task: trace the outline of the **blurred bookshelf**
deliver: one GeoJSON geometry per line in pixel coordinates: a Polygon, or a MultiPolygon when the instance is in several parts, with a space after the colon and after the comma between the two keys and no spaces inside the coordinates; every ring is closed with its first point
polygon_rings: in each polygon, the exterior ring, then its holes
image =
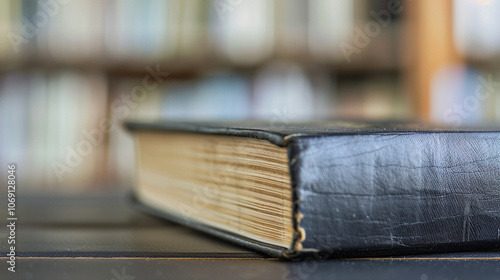
{"type": "MultiPolygon", "coordinates": [[[[0,64],[0,146],[0,159],[3,165],[13,161],[19,165],[19,177],[26,189],[35,191],[56,190],[78,191],[93,186],[119,186],[126,188],[132,185],[134,154],[132,137],[122,129],[121,121],[131,118],[206,119],[213,120],[263,119],[272,122],[322,118],[387,119],[404,120],[412,118],[433,119],[433,112],[441,110],[433,105],[432,74],[448,62],[457,62],[488,71],[497,71],[500,46],[490,56],[475,58],[469,55],[476,45],[464,45],[458,59],[432,61],[433,37],[466,28],[468,36],[476,36],[468,27],[452,25],[461,8],[456,3],[470,0],[444,1],[436,11],[446,10],[450,16],[429,22],[442,25],[446,20],[455,30],[428,28],[425,12],[433,2],[428,0],[419,1],[375,0],[168,0],[107,0],[2,0],[0,4],[0,35],[0,64]],[[138,102],[129,98],[139,85],[147,89],[138,102]],[[158,69],[161,77],[150,77],[146,87],[144,80],[158,69]],[[411,42],[417,37],[426,41],[411,42]],[[490,62],[494,55],[497,62],[490,62]]],[[[482,120],[500,119],[500,106],[495,106],[482,120]]],[[[450,33],[446,34],[440,54],[456,52],[448,45],[450,33]]],[[[478,26],[495,30],[494,19],[490,27],[478,26]]],[[[469,42],[469,38],[458,37],[464,42],[469,42]]]]}

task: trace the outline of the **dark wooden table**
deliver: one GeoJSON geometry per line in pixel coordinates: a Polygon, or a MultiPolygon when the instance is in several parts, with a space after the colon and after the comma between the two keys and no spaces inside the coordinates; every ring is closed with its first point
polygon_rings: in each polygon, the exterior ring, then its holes
{"type": "MultiPolygon", "coordinates": [[[[17,202],[16,255],[16,273],[7,272],[6,254],[8,250],[6,225],[0,228],[0,246],[2,250],[0,279],[95,279],[112,280],[191,279],[295,279],[299,280],[320,279],[407,279],[423,280],[440,279],[500,279],[500,252],[476,252],[382,258],[356,259],[340,259],[320,261],[287,262],[268,257],[227,243],[176,224],[140,213],[131,206],[123,193],[70,196],[21,196],[17,202]]],[[[0,218],[7,225],[7,210],[6,199],[1,199],[0,218]]]]}

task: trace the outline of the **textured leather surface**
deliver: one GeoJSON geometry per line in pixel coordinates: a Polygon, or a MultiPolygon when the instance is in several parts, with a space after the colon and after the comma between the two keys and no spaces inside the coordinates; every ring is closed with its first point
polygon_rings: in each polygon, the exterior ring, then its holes
{"type": "Polygon", "coordinates": [[[400,133],[361,135],[351,135],[317,138],[297,139],[291,149],[291,171],[299,200],[298,211],[304,216],[300,223],[306,232],[306,240],[302,243],[304,248],[319,249],[332,255],[368,255],[467,250],[500,246],[500,134],[496,133],[400,133]]]}
{"type": "Polygon", "coordinates": [[[393,122],[369,122],[330,120],[324,120],[295,123],[291,123],[283,121],[269,121],[271,122],[257,121],[221,122],[187,122],[159,120],[157,121],[130,121],[125,124],[129,130],[162,130],[201,133],[247,137],[267,140],[279,146],[286,146],[290,140],[299,137],[319,137],[327,135],[362,134],[405,132],[432,132],[436,133],[451,132],[469,132],[492,131],[498,131],[499,127],[469,128],[445,127],[421,123],[393,122]]]}
{"type": "MultiPolygon", "coordinates": [[[[297,253],[287,252],[286,257],[306,257],[310,255],[317,257],[367,256],[442,252],[487,249],[500,247],[500,134],[498,128],[474,129],[439,127],[421,124],[327,121],[282,125],[258,122],[230,123],[194,123],[157,121],[153,122],[128,122],[128,128],[134,130],[138,129],[180,131],[258,138],[267,140],[277,145],[288,147],[294,197],[294,211],[303,215],[300,225],[305,230],[306,238],[302,245],[305,250],[297,253]]],[[[299,225],[294,221],[297,230],[299,225]]]]}

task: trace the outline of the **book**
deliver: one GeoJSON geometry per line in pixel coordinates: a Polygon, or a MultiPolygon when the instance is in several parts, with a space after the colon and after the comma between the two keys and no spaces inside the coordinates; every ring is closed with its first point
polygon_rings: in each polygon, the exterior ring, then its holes
{"type": "MultiPolygon", "coordinates": [[[[343,62],[345,58],[341,46],[342,44],[351,43],[354,32],[355,8],[355,2],[346,0],[335,1],[319,0],[308,1],[308,46],[312,56],[319,61],[332,61],[343,62]]],[[[364,3],[360,1],[356,1],[356,6],[364,3]]]]}
{"type": "Polygon", "coordinates": [[[455,46],[460,54],[470,59],[484,60],[485,61],[493,59],[500,54],[500,38],[489,36],[489,31],[500,23],[500,3],[496,1],[483,1],[456,1],[453,6],[453,39],[455,46]]]}
{"type": "Polygon", "coordinates": [[[298,0],[275,0],[275,18],[274,22],[275,26],[275,32],[274,36],[276,49],[275,54],[281,57],[304,57],[308,52],[307,44],[308,34],[308,9],[311,3],[309,2],[298,0]]]}
{"type": "Polygon", "coordinates": [[[106,47],[106,56],[112,61],[126,63],[135,63],[141,65],[144,63],[156,63],[159,61],[174,59],[178,46],[179,23],[180,5],[181,1],[167,1],[147,0],[140,3],[129,0],[122,1],[107,1],[105,4],[106,8],[105,19],[106,30],[103,40],[106,47]]]}
{"type": "Polygon", "coordinates": [[[442,68],[434,77],[430,87],[430,117],[433,122],[454,125],[475,125],[483,123],[491,123],[495,121],[495,96],[492,96],[493,89],[488,80],[495,76],[486,71],[479,71],[471,67],[464,65],[451,65],[442,68]],[[460,110],[463,106],[463,112],[460,110]]]}
{"type": "Polygon", "coordinates": [[[274,126],[259,122],[219,123],[170,122],[166,121],[141,122],[131,121],[126,124],[136,138],[138,163],[135,193],[137,201],[151,212],[256,250],[284,258],[366,256],[425,253],[474,250],[500,247],[500,184],[498,178],[500,171],[500,135],[499,131],[435,127],[423,124],[321,121],[274,126]]]}
{"type": "Polygon", "coordinates": [[[23,52],[23,40],[22,31],[19,30],[19,26],[15,22],[17,18],[20,18],[22,1],[6,0],[0,2],[0,33],[5,35],[0,38],[0,63],[5,64],[14,62],[18,60],[23,52]]]}
{"type": "Polygon", "coordinates": [[[213,50],[215,57],[223,61],[228,61],[236,65],[254,65],[262,62],[271,57],[275,48],[274,41],[274,25],[275,21],[274,16],[274,1],[259,0],[249,1],[236,1],[215,0],[211,1],[213,8],[209,8],[209,27],[210,45],[213,50]]]}
{"type": "MultiPolygon", "coordinates": [[[[298,120],[311,119],[314,115],[315,111],[314,109],[315,93],[310,80],[305,69],[298,64],[287,62],[276,62],[265,66],[259,71],[255,75],[253,87],[253,117],[257,119],[271,119],[271,122],[286,122],[294,120],[298,120]]],[[[319,105],[316,109],[321,108],[319,105]]]]}
{"type": "Polygon", "coordinates": [[[80,63],[85,64],[100,63],[105,59],[103,38],[105,38],[105,28],[101,27],[105,25],[105,19],[103,11],[106,7],[104,3],[99,1],[82,1],[77,0],[63,3],[47,3],[47,1],[34,1],[36,9],[35,14],[28,19],[33,19],[36,36],[34,40],[37,57],[50,61],[62,63],[76,64],[80,63]],[[39,22],[38,17],[47,17],[45,21],[39,22]],[[76,16],[80,19],[78,22],[73,21],[76,16]]]}
{"type": "MultiPolygon", "coordinates": [[[[100,125],[106,116],[107,92],[107,82],[104,76],[97,73],[83,73],[79,71],[55,71],[49,74],[39,73],[28,92],[33,107],[29,108],[30,124],[29,147],[33,146],[42,149],[43,157],[34,162],[30,171],[30,178],[33,182],[32,188],[66,191],[83,190],[91,186],[96,187],[104,181],[106,156],[106,146],[102,144],[106,139],[106,135],[101,130],[100,125]],[[43,148],[34,144],[35,138],[46,144],[43,148]],[[35,103],[41,98],[45,99],[44,103],[35,103]],[[34,108],[45,105],[45,108],[38,108],[38,112],[34,108]],[[36,177],[37,173],[44,176],[40,178],[36,177]],[[35,135],[33,127],[38,127],[35,135]],[[93,112],[87,115],[83,112],[93,112]],[[78,104],[77,108],[71,104],[78,104]]],[[[30,154],[30,160],[34,160],[34,155],[30,154]]]]}

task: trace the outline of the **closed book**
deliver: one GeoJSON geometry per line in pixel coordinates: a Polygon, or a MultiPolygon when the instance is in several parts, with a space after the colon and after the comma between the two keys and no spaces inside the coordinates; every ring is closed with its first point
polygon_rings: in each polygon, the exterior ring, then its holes
{"type": "Polygon", "coordinates": [[[371,123],[336,121],[321,121],[306,123],[277,122],[267,123],[252,122],[226,123],[156,121],[152,122],[132,122],[127,122],[127,127],[132,131],[137,143],[137,183],[135,197],[142,207],[153,213],[253,249],[281,258],[330,257],[347,257],[464,251],[494,248],[500,246],[500,133],[493,130],[447,128],[418,124],[396,123],[371,123]]]}

